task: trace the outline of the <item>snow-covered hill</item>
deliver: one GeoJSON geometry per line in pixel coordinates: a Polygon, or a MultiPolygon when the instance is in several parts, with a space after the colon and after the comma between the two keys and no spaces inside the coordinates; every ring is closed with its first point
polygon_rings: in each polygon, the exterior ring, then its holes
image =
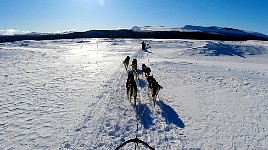
{"type": "Polygon", "coordinates": [[[172,31],[189,32],[199,32],[216,34],[220,34],[234,36],[238,35],[243,36],[254,36],[259,37],[268,38],[268,36],[264,34],[256,32],[251,31],[247,31],[236,29],[226,27],[222,27],[212,26],[208,27],[200,26],[186,25],[186,26],[179,28],[171,28],[163,26],[156,27],[150,26],[138,27],[136,26],[131,29],[134,31],[172,31]]]}
{"type": "MultiPolygon", "coordinates": [[[[152,47],[146,51],[141,50],[141,39],[107,39],[100,39],[48,40],[44,41],[24,41],[0,44],[0,149],[114,149],[127,140],[137,137],[156,149],[189,149],[193,148],[210,149],[266,149],[268,141],[268,70],[267,63],[268,42],[262,41],[250,41],[236,42],[185,40],[167,40],[157,39],[145,40],[152,47]],[[133,101],[127,100],[125,83],[128,75],[121,62],[127,55],[138,60],[138,69],[142,69],[140,64],[144,63],[151,68],[153,75],[162,87],[154,107],[147,89],[148,85],[146,79],[140,75],[138,82],[138,99],[139,103],[136,112],[132,106],[133,101]],[[137,123],[136,115],[139,119],[137,123]]],[[[135,145],[127,144],[124,149],[134,149],[135,145]]],[[[141,144],[139,149],[146,149],[141,144]]]]}
{"type": "Polygon", "coordinates": [[[213,26],[207,27],[197,26],[187,25],[181,28],[182,29],[192,31],[206,32],[211,33],[225,34],[230,35],[245,35],[243,36],[250,35],[259,36],[267,38],[268,36],[264,34],[256,32],[250,31],[246,31],[238,29],[231,28],[225,27],[224,28],[222,27],[213,26]]]}

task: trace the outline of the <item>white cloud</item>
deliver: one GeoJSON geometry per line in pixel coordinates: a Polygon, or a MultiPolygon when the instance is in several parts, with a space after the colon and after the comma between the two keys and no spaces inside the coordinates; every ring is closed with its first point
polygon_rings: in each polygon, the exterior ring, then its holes
{"type": "MultiPolygon", "coordinates": [[[[20,30],[12,29],[4,29],[6,30],[0,29],[0,35],[7,35],[22,34],[28,34],[33,32],[20,30]]],[[[78,30],[74,29],[67,29],[69,30],[59,31],[53,32],[56,33],[66,33],[75,32],[78,30]]],[[[51,33],[53,33],[52,31],[51,33]]]]}
{"type": "Polygon", "coordinates": [[[25,31],[13,29],[7,29],[5,30],[0,30],[0,34],[3,35],[8,35],[21,34],[26,34],[31,32],[29,31],[25,31]]]}
{"type": "Polygon", "coordinates": [[[20,31],[18,30],[12,29],[8,29],[5,31],[7,35],[17,34],[16,33],[20,31]]]}
{"type": "Polygon", "coordinates": [[[98,0],[100,6],[104,6],[105,3],[104,0],[98,0]]]}

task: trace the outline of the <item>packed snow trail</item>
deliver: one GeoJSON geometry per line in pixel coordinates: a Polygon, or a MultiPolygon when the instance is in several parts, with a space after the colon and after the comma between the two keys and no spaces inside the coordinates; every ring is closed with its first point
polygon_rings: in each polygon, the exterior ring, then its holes
{"type": "MultiPolygon", "coordinates": [[[[75,130],[78,132],[74,140],[67,144],[71,146],[70,148],[76,148],[80,147],[87,148],[110,148],[114,149],[116,145],[126,140],[125,138],[134,136],[135,132],[136,122],[135,113],[130,105],[126,98],[126,92],[125,83],[127,75],[122,65],[120,65],[117,70],[110,78],[106,83],[106,87],[100,95],[98,101],[91,106],[92,110],[87,113],[88,115],[82,125],[75,130]],[[107,143],[108,140],[111,143],[107,143]]],[[[66,148],[66,142],[65,145],[66,148]]]]}
{"type": "Polygon", "coordinates": [[[83,145],[82,141],[89,141],[86,143],[84,143],[86,147],[91,148],[99,148],[103,146],[106,147],[112,147],[108,145],[112,145],[118,141],[122,141],[124,139],[120,139],[122,135],[127,134],[129,137],[135,125],[132,124],[135,122],[135,116],[130,107],[124,106],[125,102],[125,92],[124,87],[125,83],[122,77],[126,73],[120,72],[113,74],[112,79],[107,82],[107,87],[104,91],[100,97],[99,103],[95,106],[93,106],[94,108],[89,114],[88,118],[82,127],[76,131],[81,132],[73,143],[75,145],[83,145]],[[121,119],[126,118],[124,117],[130,118],[126,122],[122,122],[121,119]],[[120,130],[126,131],[130,130],[130,133],[120,133],[120,130]],[[112,142],[107,144],[107,140],[112,142]],[[89,127],[91,128],[87,128],[87,124],[89,127]],[[102,140],[103,137],[105,140],[102,140]],[[96,117],[93,116],[100,116],[96,117]]]}
{"type": "MultiPolygon", "coordinates": [[[[129,139],[137,137],[147,143],[151,146],[163,149],[170,149],[169,142],[171,141],[177,143],[180,147],[181,141],[185,136],[181,130],[176,130],[180,132],[174,133],[177,127],[172,125],[169,121],[166,112],[162,105],[167,105],[161,101],[154,108],[152,100],[148,94],[146,79],[140,75],[137,83],[138,87],[137,107],[136,110],[132,108],[134,103],[132,98],[130,102],[126,96],[126,89],[125,84],[127,77],[127,73],[122,65],[120,65],[118,71],[115,72],[106,83],[106,87],[100,95],[99,100],[91,106],[92,110],[87,113],[88,115],[85,120],[75,131],[77,131],[75,138],[65,142],[61,148],[79,149],[82,148],[91,149],[89,148],[98,149],[114,149],[121,144],[129,139]],[[136,132],[137,126],[138,122],[138,132],[136,132]],[[136,115],[140,119],[136,120],[136,115]]],[[[131,56],[132,59],[136,58],[138,61],[138,66],[141,66],[141,62],[147,59],[147,52],[139,50],[131,56]]],[[[126,146],[129,148],[134,148],[135,144],[126,146]]]]}

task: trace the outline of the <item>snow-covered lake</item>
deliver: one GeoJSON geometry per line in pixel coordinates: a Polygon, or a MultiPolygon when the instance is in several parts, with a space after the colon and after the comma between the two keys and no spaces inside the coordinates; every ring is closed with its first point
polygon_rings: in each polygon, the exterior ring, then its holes
{"type": "MultiPolygon", "coordinates": [[[[156,149],[188,149],[192,148],[211,149],[266,149],[268,145],[268,49],[268,42],[258,41],[227,42],[217,41],[179,40],[145,40],[151,47],[147,52],[141,50],[141,39],[77,39],[75,40],[34,41],[24,41],[0,44],[0,149],[114,149],[127,140],[137,137],[156,149]],[[138,99],[139,103],[136,111],[131,107],[131,103],[127,100],[125,84],[127,75],[122,63],[127,55],[138,60],[138,69],[142,69],[140,64],[144,63],[151,68],[153,75],[162,87],[157,99],[155,108],[148,93],[146,79],[140,75],[138,85],[138,99]],[[138,123],[138,132],[136,116],[140,119],[138,123]]],[[[134,144],[128,144],[123,148],[134,149],[134,144]]],[[[146,149],[142,145],[140,149],[146,149]]]]}

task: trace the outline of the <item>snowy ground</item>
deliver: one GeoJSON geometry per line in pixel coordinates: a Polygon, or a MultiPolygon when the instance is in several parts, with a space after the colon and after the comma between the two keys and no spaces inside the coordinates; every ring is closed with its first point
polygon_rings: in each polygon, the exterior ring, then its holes
{"type": "MultiPolygon", "coordinates": [[[[38,41],[25,41],[0,44],[0,149],[114,149],[127,140],[137,137],[157,149],[188,149],[192,148],[211,149],[266,149],[268,145],[268,58],[268,42],[256,41],[232,42],[184,40],[147,40],[152,47],[146,52],[140,50],[142,40],[130,39],[77,39],[75,40],[38,41]],[[139,104],[136,111],[131,106],[131,102],[126,99],[126,93],[125,82],[127,78],[127,72],[123,69],[122,61],[127,55],[138,60],[138,69],[142,69],[140,64],[144,63],[151,68],[153,75],[163,88],[160,91],[157,104],[155,109],[148,93],[146,80],[141,75],[138,84],[138,96],[139,104]],[[137,132],[137,124],[136,115],[139,119],[137,132]]],[[[123,148],[134,149],[134,144],[128,144],[123,148]]],[[[142,145],[140,149],[146,149],[142,145]]]]}

